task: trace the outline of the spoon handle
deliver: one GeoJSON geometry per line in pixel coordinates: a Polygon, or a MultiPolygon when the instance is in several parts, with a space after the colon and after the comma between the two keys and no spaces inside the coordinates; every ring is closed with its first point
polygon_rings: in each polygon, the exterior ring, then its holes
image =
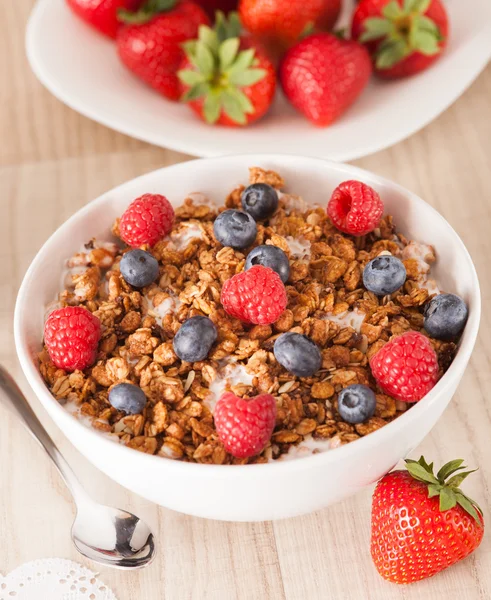
{"type": "Polygon", "coordinates": [[[0,392],[1,390],[0,399],[9,409],[18,416],[20,420],[30,433],[42,446],[54,463],[72,494],[76,502],[80,500],[90,500],[73,471],[39,420],[22,392],[14,380],[6,370],[0,364],[0,392]]]}

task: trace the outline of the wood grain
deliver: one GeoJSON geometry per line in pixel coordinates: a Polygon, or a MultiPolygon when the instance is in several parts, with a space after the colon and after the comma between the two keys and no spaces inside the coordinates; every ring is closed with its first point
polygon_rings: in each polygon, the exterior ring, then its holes
{"type": "MultiPolygon", "coordinates": [[[[128,508],[149,519],[158,533],[159,553],[154,565],[139,573],[125,573],[102,568],[100,577],[113,588],[121,600],[325,600],[432,600],[436,598],[482,600],[491,599],[491,536],[486,536],[479,551],[462,563],[426,582],[402,588],[385,583],[375,572],[368,553],[370,490],[326,510],[296,519],[261,524],[229,524],[197,519],[159,508],[118,486],[87,463],[48,419],[20,373],[13,346],[12,317],[17,288],[31,259],[52,231],[85,202],[117,184],[158,167],[188,159],[183,155],[155,148],[106,129],[66,108],[41,87],[29,70],[24,54],[23,33],[32,0],[18,0],[2,3],[0,49],[0,199],[0,362],[13,371],[44,423],[96,499],[128,508]]],[[[465,485],[469,493],[481,502],[488,520],[491,503],[490,433],[491,345],[490,299],[491,207],[489,184],[491,177],[491,67],[487,68],[466,94],[442,116],[418,134],[388,150],[360,160],[356,164],[389,177],[420,194],[447,218],[464,240],[473,257],[481,279],[484,310],[480,337],[470,365],[453,402],[419,450],[438,462],[459,456],[481,469],[465,485]]],[[[74,510],[68,492],[38,446],[4,410],[0,408],[0,571],[6,573],[27,560],[52,556],[63,557],[84,562],[72,547],[69,532],[74,510]]]]}

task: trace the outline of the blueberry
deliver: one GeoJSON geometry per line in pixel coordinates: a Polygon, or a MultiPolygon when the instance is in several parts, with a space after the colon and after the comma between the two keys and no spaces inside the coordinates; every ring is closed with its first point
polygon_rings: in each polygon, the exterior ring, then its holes
{"type": "Polygon", "coordinates": [[[253,249],[248,255],[246,261],[244,270],[246,271],[252,267],[258,265],[268,267],[275,271],[280,277],[284,284],[287,282],[290,272],[290,264],[287,256],[283,250],[275,246],[269,245],[260,245],[253,249]]]}
{"type": "Polygon", "coordinates": [[[120,262],[120,268],[121,274],[126,282],[134,287],[141,288],[149,285],[155,281],[159,274],[159,268],[158,261],[149,253],[139,249],[126,252],[123,256],[120,262]]]}
{"type": "Polygon", "coordinates": [[[274,355],[278,362],[286,369],[292,373],[300,377],[307,377],[312,375],[320,369],[321,363],[321,354],[319,349],[315,343],[307,336],[300,334],[291,332],[287,332],[279,336],[275,342],[274,347],[274,355]]]}
{"type": "Polygon", "coordinates": [[[367,386],[359,384],[354,384],[343,389],[338,396],[338,411],[343,420],[351,424],[357,424],[365,421],[374,415],[376,406],[376,400],[375,393],[367,386]]]}
{"type": "Polygon", "coordinates": [[[461,333],[466,323],[468,316],[468,309],[464,301],[457,295],[448,293],[435,296],[426,306],[424,314],[424,327],[428,334],[433,337],[440,340],[446,341],[454,339],[461,333]]]}
{"type": "Polygon", "coordinates": [[[195,316],[186,320],[180,328],[174,338],[173,343],[174,351],[181,360],[188,362],[196,362],[204,360],[207,356],[213,344],[217,338],[217,331],[215,325],[208,317],[200,316],[195,316]]]}
{"type": "Polygon", "coordinates": [[[248,214],[242,211],[231,209],[219,214],[214,223],[214,233],[216,240],[225,246],[229,246],[233,248],[240,249],[248,247],[255,241],[257,233],[257,226],[255,220],[248,214]]]}
{"type": "Polygon", "coordinates": [[[108,398],[110,403],[115,409],[126,412],[128,414],[137,414],[142,412],[146,404],[147,400],[143,390],[137,385],[126,383],[116,384],[110,391],[108,398]]]}
{"type": "Polygon", "coordinates": [[[263,220],[273,215],[278,206],[278,195],[276,190],[268,184],[262,183],[257,183],[249,186],[242,192],[241,199],[242,208],[256,220],[263,220]]]}
{"type": "Polygon", "coordinates": [[[404,264],[397,258],[388,254],[387,256],[380,256],[370,261],[365,267],[363,273],[363,282],[366,289],[378,296],[384,296],[392,293],[396,291],[405,283],[406,277],[406,270],[404,264]]]}

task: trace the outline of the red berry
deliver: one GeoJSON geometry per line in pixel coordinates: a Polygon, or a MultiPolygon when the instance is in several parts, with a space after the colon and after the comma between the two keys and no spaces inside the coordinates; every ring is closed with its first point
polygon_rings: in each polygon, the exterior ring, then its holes
{"type": "Polygon", "coordinates": [[[270,438],[275,425],[276,415],[276,403],[274,397],[268,394],[260,395],[250,399],[242,399],[227,391],[221,396],[216,405],[214,413],[215,426],[219,437],[227,451],[235,457],[240,458],[250,457],[258,454],[263,450],[270,438]]]}
{"type": "Polygon", "coordinates": [[[428,338],[415,331],[409,331],[393,339],[383,346],[370,360],[370,366],[374,377],[383,391],[395,399],[406,402],[416,402],[420,400],[433,388],[437,381],[439,368],[436,354],[428,338]]]}
{"type": "Polygon", "coordinates": [[[399,0],[360,0],[353,14],[351,29],[352,40],[358,40],[365,44],[373,60],[376,74],[381,77],[390,79],[410,76],[425,70],[439,59],[448,41],[449,29],[448,17],[444,3],[440,0],[431,0],[427,2],[406,2],[399,0]],[[398,10],[395,2],[400,5],[398,10]]]}
{"type": "Polygon", "coordinates": [[[454,460],[443,466],[435,475],[433,471],[433,462],[429,465],[422,456],[418,461],[406,460],[407,471],[397,470],[387,474],[378,483],[373,494],[371,524],[371,556],[377,570],[383,578],[394,583],[407,584],[430,577],[465,558],[480,545],[484,532],[484,521],[480,507],[459,488],[460,484],[472,471],[468,471],[462,460],[454,460]]]}
{"type": "Polygon", "coordinates": [[[99,319],[86,309],[79,306],[70,306],[52,311],[45,324],[44,333],[44,340],[50,357],[55,366],[66,371],[84,370],[94,363],[101,334],[101,327],[99,319]]]}
{"type": "Polygon", "coordinates": [[[360,44],[352,40],[342,40],[333,35],[325,33],[309,35],[287,51],[283,57],[279,69],[279,78],[286,97],[292,105],[318,127],[325,127],[336,121],[356,100],[367,86],[372,70],[369,52],[360,44]]]}
{"type": "Polygon", "coordinates": [[[172,206],[168,200],[163,196],[158,194],[145,194],[132,202],[122,216],[119,225],[119,231],[122,240],[132,247],[138,247],[144,244],[152,246],[171,231],[174,219],[174,211],[172,206]]]}
{"type": "Polygon", "coordinates": [[[284,311],[288,301],[285,287],[278,274],[268,267],[257,265],[244,272],[235,275],[223,284],[221,295],[221,303],[228,314],[245,322],[256,324],[270,324],[275,322],[284,311]]]}
{"type": "Polygon", "coordinates": [[[120,28],[117,37],[117,51],[122,62],[133,74],[167,98],[171,100],[178,101],[180,94],[180,84],[176,74],[184,56],[183,43],[197,36],[200,25],[208,24],[209,20],[203,9],[191,0],[178,0],[164,3],[161,11],[158,6],[159,2],[152,2],[156,5],[154,14],[149,8],[148,19],[141,23],[137,17],[136,23],[132,23],[131,15],[125,18],[127,24],[120,28]]]}
{"type": "Polygon", "coordinates": [[[342,183],[335,189],[328,203],[327,210],[328,215],[337,229],[345,233],[356,236],[366,235],[372,231],[379,225],[383,212],[384,207],[381,199],[377,192],[369,186],[359,181],[354,180],[350,180],[342,183]]]}
{"type": "Polygon", "coordinates": [[[112,38],[116,37],[118,31],[122,24],[118,19],[118,11],[122,9],[129,10],[137,10],[144,0],[67,0],[67,3],[74,12],[87,23],[104,34],[112,38]]]}

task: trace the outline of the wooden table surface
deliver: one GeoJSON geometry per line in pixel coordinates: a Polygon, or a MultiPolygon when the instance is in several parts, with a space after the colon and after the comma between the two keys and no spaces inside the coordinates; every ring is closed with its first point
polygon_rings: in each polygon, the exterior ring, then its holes
{"type": "MultiPolygon", "coordinates": [[[[491,599],[491,532],[486,536],[479,550],[465,561],[430,580],[404,588],[384,582],[375,571],[369,556],[369,521],[371,489],[328,509],[304,517],[272,523],[242,524],[215,522],[186,516],[155,506],[122,488],[86,463],[48,418],[22,376],[14,350],[12,318],[17,290],[27,266],[43,242],[65,219],[92,198],[122,182],[154,169],[190,158],[184,155],[150,146],[111,131],[73,112],[51,96],[31,74],[24,53],[24,28],[33,0],[2,2],[0,48],[0,240],[0,361],[15,374],[49,432],[98,500],[125,507],[147,518],[156,527],[159,555],[153,565],[137,574],[101,569],[101,578],[114,590],[120,600],[270,600],[376,600],[491,599]]],[[[491,502],[491,409],[491,325],[488,301],[491,296],[489,258],[491,254],[491,64],[459,101],[424,130],[392,148],[355,162],[415,191],[438,209],[460,234],[473,257],[481,279],[484,310],[480,336],[470,364],[452,404],[418,450],[437,462],[461,457],[481,469],[466,482],[467,492],[479,501],[489,522],[491,502]]],[[[79,561],[96,570],[96,566],[81,559],[71,544],[69,532],[74,514],[73,502],[54,468],[14,418],[0,407],[0,571],[5,574],[26,561],[46,557],[61,557],[79,561]]]]}

